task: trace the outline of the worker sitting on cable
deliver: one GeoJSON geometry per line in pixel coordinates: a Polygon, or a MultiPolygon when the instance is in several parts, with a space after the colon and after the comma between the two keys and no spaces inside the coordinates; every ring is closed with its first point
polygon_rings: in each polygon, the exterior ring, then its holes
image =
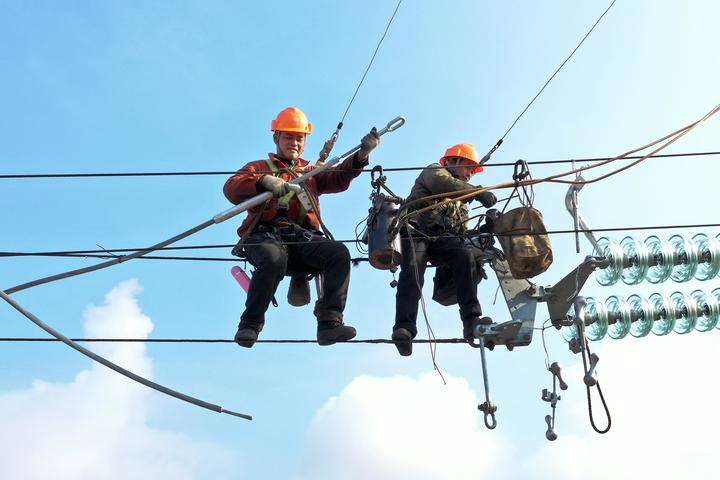
{"type": "Polygon", "coordinates": [[[252,209],[238,230],[247,260],[256,268],[250,282],[244,311],[234,340],[241,346],[249,348],[253,346],[265,322],[265,314],[280,282],[286,274],[292,274],[293,270],[321,272],[322,276],[322,294],[315,305],[314,313],[317,318],[317,340],[321,346],[355,338],[356,328],[343,324],[343,317],[350,277],[350,254],[345,244],[326,238],[320,231],[321,221],[318,200],[319,194],[343,192],[368,163],[369,154],[379,143],[379,137],[374,129],[362,138],[360,150],[333,169],[322,172],[303,182],[303,191],[296,194],[287,182],[316,167],[310,166],[301,156],[305,147],[306,135],[312,133],[312,127],[303,111],[290,106],[281,112],[270,124],[277,153],[268,153],[268,159],[250,162],[225,182],[224,195],[235,205],[260,193],[269,192],[274,196],[268,202],[252,209]]]}
{"type": "MultiPolygon", "coordinates": [[[[475,148],[470,144],[459,144],[447,149],[439,163],[433,163],[419,175],[405,203],[406,207],[401,214],[401,218],[409,214],[407,225],[401,230],[402,240],[402,261],[396,296],[396,314],[392,337],[401,356],[409,356],[412,352],[412,340],[417,334],[416,321],[427,262],[448,267],[451,272],[456,287],[464,338],[472,339],[472,322],[481,317],[481,309],[477,296],[477,269],[474,255],[464,242],[465,224],[469,217],[467,204],[458,200],[416,215],[411,213],[447,199],[442,197],[424,201],[424,197],[479,188],[467,183],[474,174],[482,171],[475,148]]],[[[493,192],[483,192],[472,198],[481,202],[485,208],[490,208],[497,202],[493,192]]]]}

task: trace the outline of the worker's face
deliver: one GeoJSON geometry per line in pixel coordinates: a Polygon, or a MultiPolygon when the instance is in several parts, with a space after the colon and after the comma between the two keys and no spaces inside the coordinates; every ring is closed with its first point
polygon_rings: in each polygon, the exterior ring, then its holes
{"type": "Polygon", "coordinates": [[[446,165],[454,168],[449,169],[454,175],[457,178],[466,182],[468,182],[475,173],[476,166],[478,165],[470,160],[459,157],[446,158],[446,165]]]}
{"type": "Polygon", "coordinates": [[[274,141],[277,147],[277,154],[282,157],[292,161],[297,160],[303,153],[305,145],[306,134],[293,132],[278,131],[273,134],[274,141]]]}

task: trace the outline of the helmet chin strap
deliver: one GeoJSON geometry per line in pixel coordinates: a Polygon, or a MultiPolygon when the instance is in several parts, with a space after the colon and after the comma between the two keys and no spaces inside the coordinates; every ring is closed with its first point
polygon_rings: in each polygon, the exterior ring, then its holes
{"type": "Polygon", "coordinates": [[[451,167],[447,169],[451,175],[455,178],[459,179],[458,173],[456,168],[453,168],[458,165],[458,161],[456,159],[450,160],[446,161],[446,167],[451,167]]]}

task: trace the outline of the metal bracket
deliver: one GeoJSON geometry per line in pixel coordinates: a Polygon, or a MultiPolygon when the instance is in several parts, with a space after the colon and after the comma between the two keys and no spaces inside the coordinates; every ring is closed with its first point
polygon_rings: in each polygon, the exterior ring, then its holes
{"type": "Polygon", "coordinates": [[[564,325],[568,325],[567,312],[592,272],[597,268],[602,266],[606,260],[602,258],[588,256],[581,264],[570,272],[553,286],[545,288],[545,294],[541,301],[547,302],[549,315],[553,325],[558,328],[564,325]]]}
{"type": "Polygon", "coordinates": [[[495,257],[491,262],[491,266],[495,272],[509,310],[512,320],[499,325],[495,328],[503,326],[503,333],[497,338],[502,340],[495,344],[505,344],[509,350],[516,346],[525,346],[530,344],[532,339],[536,310],[538,300],[536,296],[537,286],[525,279],[514,279],[506,260],[495,257]],[[512,330],[509,329],[512,324],[512,330]],[[509,337],[512,332],[513,336],[509,337]]]}
{"type": "MultiPolygon", "coordinates": [[[[514,342],[517,338],[523,323],[518,320],[512,320],[501,324],[483,325],[476,322],[473,326],[473,334],[476,339],[483,339],[486,347],[491,350],[497,345],[505,345],[511,351],[514,347],[514,342]]],[[[473,341],[470,345],[476,348],[480,347],[480,343],[476,344],[473,341]]]]}

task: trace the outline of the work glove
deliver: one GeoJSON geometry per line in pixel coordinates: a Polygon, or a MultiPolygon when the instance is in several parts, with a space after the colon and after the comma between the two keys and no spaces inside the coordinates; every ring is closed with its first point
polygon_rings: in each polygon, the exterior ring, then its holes
{"type": "Polygon", "coordinates": [[[266,191],[272,193],[273,197],[280,197],[285,195],[290,190],[288,190],[286,181],[278,177],[270,175],[265,175],[259,180],[258,184],[266,191]]]}
{"type": "MultiPolygon", "coordinates": [[[[496,204],[497,200],[496,196],[490,191],[486,191],[479,194],[474,197],[474,200],[478,201],[486,208],[491,208],[496,204]]],[[[482,187],[477,187],[480,188],[482,187]]]]}
{"type": "Polygon", "coordinates": [[[375,149],[380,143],[380,137],[377,132],[377,130],[374,126],[371,131],[363,137],[361,141],[361,146],[358,155],[359,160],[364,161],[367,159],[371,151],[375,149]]]}

